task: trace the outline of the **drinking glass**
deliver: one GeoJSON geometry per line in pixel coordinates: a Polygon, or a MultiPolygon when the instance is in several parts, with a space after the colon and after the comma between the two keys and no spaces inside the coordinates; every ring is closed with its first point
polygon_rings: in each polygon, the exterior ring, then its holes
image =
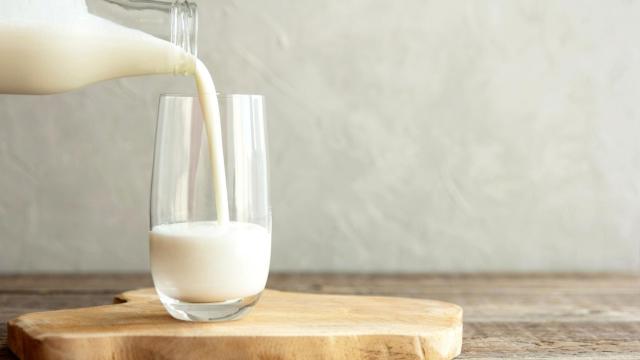
{"type": "Polygon", "coordinates": [[[150,253],[151,271],[155,288],[164,307],[175,319],[195,321],[215,321],[237,319],[247,313],[258,300],[268,278],[271,244],[271,211],[269,195],[268,161],[263,97],[258,95],[219,95],[224,163],[226,178],[229,215],[229,222],[218,220],[207,134],[197,96],[161,95],[156,133],[151,190],[150,253]]]}

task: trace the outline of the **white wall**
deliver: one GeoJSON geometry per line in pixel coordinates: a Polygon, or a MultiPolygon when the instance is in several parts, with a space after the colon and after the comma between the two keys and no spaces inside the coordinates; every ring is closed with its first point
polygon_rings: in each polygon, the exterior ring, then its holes
{"type": "MultiPolygon", "coordinates": [[[[313,271],[553,271],[638,271],[640,258],[640,3],[624,1],[393,1],[371,0],[323,1],[201,1],[201,53],[224,92],[257,92],[267,95],[271,149],[274,222],[273,269],[313,271]]],[[[51,271],[119,271],[147,269],[148,192],[157,98],[161,92],[191,91],[191,80],[159,77],[113,81],[64,95],[39,97],[0,96],[0,272],[51,271]]]]}

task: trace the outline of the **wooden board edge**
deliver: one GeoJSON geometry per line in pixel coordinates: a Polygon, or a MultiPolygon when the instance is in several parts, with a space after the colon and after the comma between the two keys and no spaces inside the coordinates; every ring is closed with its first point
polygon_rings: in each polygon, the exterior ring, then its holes
{"type": "MultiPolygon", "coordinates": [[[[358,345],[369,344],[383,358],[386,350],[392,356],[393,345],[401,344],[407,352],[410,343],[413,348],[413,353],[425,359],[444,360],[452,359],[461,354],[462,346],[463,318],[463,309],[458,305],[446,302],[428,300],[434,302],[446,304],[453,314],[455,321],[451,329],[444,330],[437,342],[446,344],[438,347],[439,351],[433,345],[435,341],[431,338],[423,338],[419,334],[391,336],[398,342],[390,345],[381,340],[381,335],[356,335],[358,345]],[[377,347],[375,342],[382,342],[377,347]]],[[[21,315],[7,323],[7,337],[9,348],[17,357],[23,360],[38,357],[52,359],[64,359],[67,351],[76,348],[74,344],[78,339],[54,336],[43,334],[30,334],[29,327],[22,323],[25,318],[33,313],[21,315]]],[[[151,301],[148,296],[153,291],[151,287],[123,292],[114,297],[114,304],[122,304],[132,301],[151,301]]],[[[228,341],[244,346],[243,339],[234,339],[230,337],[222,340],[214,346],[226,347],[228,341]]],[[[330,338],[337,342],[348,342],[353,340],[346,336],[339,335],[330,338]]],[[[319,355],[326,354],[322,347],[314,347],[311,354],[319,355]]],[[[266,336],[264,341],[278,343],[280,338],[272,336],[266,336]]],[[[117,348],[125,348],[129,340],[121,342],[116,340],[117,348]]],[[[165,339],[161,336],[152,336],[147,338],[171,342],[171,339],[165,339]]],[[[114,345],[109,338],[104,338],[105,344],[114,345]]],[[[94,345],[100,344],[101,340],[94,338],[94,345]]],[[[317,340],[309,339],[309,345],[315,344],[317,340]]],[[[104,353],[103,355],[108,358],[113,354],[104,353]]],[[[331,294],[318,294],[308,293],[312,295],[333,295],[331,294]]],[[[91,356],[92,352],[85,352],[86,356],[91,356]]],[[[84,348],[84,351],[91,351],[95,350],[92,345],[93,350],[84,348]]],[[[132,341],[139,341],[140,339],[134,337],[132,341]]],[[[427,300],[423,299],[410,298],[416,300],[427,300]]],[[[269,290],[275,292],[282,292],[274,290],[269,290]]],[[[102,305],[98,307],[114,305],[102,305]]]]}
{"type": "Polygon", "coordinates": [[[25,347],[24,341],[29,337],[25,335],[25,330],[16,324],[20,321],[20,317],[7,321],[7,338],[8,346],[11,352],[20,359],[24,359],[25,355],[24,351],[25,347]]]}

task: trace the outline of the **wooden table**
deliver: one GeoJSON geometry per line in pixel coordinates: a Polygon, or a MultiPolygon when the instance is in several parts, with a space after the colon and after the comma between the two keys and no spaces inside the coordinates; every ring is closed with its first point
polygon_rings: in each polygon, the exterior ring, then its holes
{"type": "MultiPolygon", "coordinates": [[[[529,275],[402,275],[272,274],[269,281],[269,287],[282,290],[321,293],[348,294],[369,294],[437,299],[453,302],[463,306],[465,311],[463,352],[459,359],[536,358],[571,359],[640,359],[640,275],[573,275],[567,274],[529,275]]],[[[0,359],[15,359],[6,346],[6,321],[23,313],[44,310],[98,305],[111,303],[113,296],[125,290],[153,285],[148,275],[40,275],[0,276],[0,359]]]]}

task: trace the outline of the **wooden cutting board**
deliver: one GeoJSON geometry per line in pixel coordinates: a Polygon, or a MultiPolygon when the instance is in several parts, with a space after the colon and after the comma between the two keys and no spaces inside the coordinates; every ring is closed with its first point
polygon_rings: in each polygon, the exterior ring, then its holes
{"type": "Polygon", "coordinates": [[[25,314],[8,323],[8,341],[11,350],[22,359],[276,359],[451,359],[460,354],[462,338],[462,309],[457,305],[431,300],[400,298],[308,294],[266,290],[254,310],[241,320],[216,323],[192,323],[175,320],[167,314],[152,289],[141,289],[123,293],[116,298],[113,305],[25,314]]]}

